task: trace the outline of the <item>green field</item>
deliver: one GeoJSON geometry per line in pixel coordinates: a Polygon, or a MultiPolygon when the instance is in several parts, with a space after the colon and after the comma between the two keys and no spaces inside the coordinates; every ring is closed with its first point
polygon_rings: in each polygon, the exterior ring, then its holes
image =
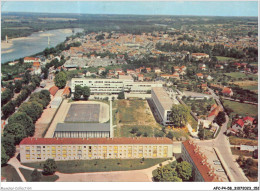
{"type": "Polygon", "coordinates": [[[145,132],[147,136],[148,137],[152,137],[154,136],[153,129],[151,126],[126,126],[126,125],[121,127],[121,137],[135,137],[139,134],[138,133],[142,135],[139,136],[144,136],[145,132]],[[136,127],[138,129],[137,133],[132,133],[131,132],[134,127],[136,127]]]}
{"type": "Polygon", "coordinates": [[[257,91],[258,90],[258,86],[257,85],[254,85],[250,86],[244,86],[241,88],[253,91],[257,91]]]}
{"type": "MultiPolygon", "coordinates": [[[[56,161],[57,167],[57,171],[63,173],[74,173],[91,172],[95,172],[116,171],[122,171],[135,170],[148,168],[167,160],[169,160],[167,158],[153,159],[147,159],[145,158],[143,162],[142,159],[106,159],[84,160],[62,161],[56,161]]],[[[37,162],[35,163],[25,163],[22,165],[28,166],[34,168],[42,168],[44,162],[37,162]]]]}
{"type": "Polygon", "coordinates": [[[248,115],[254,117],[256,117],[258,114],[258,107],[255,105],[248,104],[237,102],[227,100],[223,100],[224,106],[227,106],[233,110],[234,112],[230,113],[233,115],[237,115],[236,114],[244,116],[248,115]]]}
{"type": "MultiPolygon", "coordinates": [[[[44,176],[46,175],[41,175],[41,178],[39,182],[53,182],[55,181],[60,177],[56,175],[52,175],[44,176]]],[[[27,169],[19,168],[21,172],[24,176],[27,182],[31,182],[31,175],[33,171],[27,169]]]]}
{"type": "Polygon", "coordinates": [[[241,79],[253,78],[253,80],[257,80],[258,78],[258,76],[256,75],[251,74],[247,74],[239,72],[233,72],[229,73],[223,73],[227,76],[229,76],[236,79],[243,78],[241,79]]]}
{"type": "Polygon", "coordinates": [[[6,165],[6,166],[1,167],[1,176],[6,178],[7,180],[7,182],[22,182],[22,181],[16,170],[10,165],[6,165]]]}
{"type": "Polygon", "coordinates": [[[220,61],[234,60],[236,59],[231,57],[230,57],[216,56],[217,60],[220,61]]]}

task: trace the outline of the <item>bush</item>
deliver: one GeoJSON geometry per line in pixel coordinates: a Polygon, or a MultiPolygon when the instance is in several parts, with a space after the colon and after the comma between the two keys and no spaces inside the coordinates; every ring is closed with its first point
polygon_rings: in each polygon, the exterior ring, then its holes
{"type": "Polygon", "coordinates": [[[43,174],[46,175],[50,175],[54,174],[57,168],[57,166],[54,160],[55,159],[47,159],[44,164],[43,167],[43,174]]]}

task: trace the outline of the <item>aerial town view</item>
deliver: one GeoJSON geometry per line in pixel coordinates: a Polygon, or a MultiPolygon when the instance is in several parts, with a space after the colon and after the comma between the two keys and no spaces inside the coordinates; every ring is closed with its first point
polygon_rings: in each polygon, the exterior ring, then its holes
{"type": "Polygon", "coordinates": [[[214,182],[225,183],[227,190],[236,189],[234,184],[228,187],[228,183],[247,182],[251,190],[259,190],[258,179],[258,1],[245,2],[212,2],[110,2],[72,2],[14,2],[2,1],[1,9],[1,182],[193,182],[214,182]]]}

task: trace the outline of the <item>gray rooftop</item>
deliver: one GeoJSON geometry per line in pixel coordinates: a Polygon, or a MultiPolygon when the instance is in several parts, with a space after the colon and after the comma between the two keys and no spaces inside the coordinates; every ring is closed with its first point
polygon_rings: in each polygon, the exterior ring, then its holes
{"type": "Polygon", "coordinates": [[[55,132],[66,131],[66,132],[75,131],[83,132],[88,131],[110,131],[110,124],[108,123],[58,123],[56,127],[55,132]]]}

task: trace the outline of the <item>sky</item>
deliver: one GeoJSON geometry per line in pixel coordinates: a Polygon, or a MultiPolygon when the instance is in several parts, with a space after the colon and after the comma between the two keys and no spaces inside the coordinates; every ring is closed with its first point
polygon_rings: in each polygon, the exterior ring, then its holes
{"type": "Polygon", "coordinates": [[[3,12],[31,12],[54,13],[75,13],[98,14],[124,14],[147,15],[190,15],[213,16],[258,16],[258,1],[137,1],[76,1],[54,1],[50,2],[46,1],[5,1],[7,2],[2,1],[1,10],[3,12]]]}

